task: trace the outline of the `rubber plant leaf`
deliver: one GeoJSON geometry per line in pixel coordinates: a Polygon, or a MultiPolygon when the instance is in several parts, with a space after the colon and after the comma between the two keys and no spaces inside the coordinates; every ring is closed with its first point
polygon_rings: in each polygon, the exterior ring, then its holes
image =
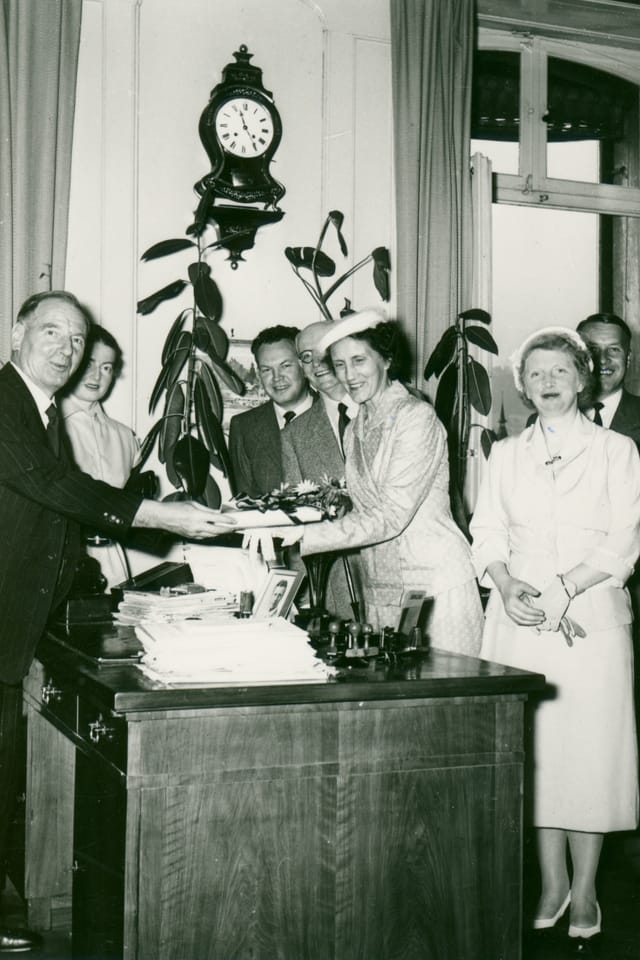
{"type": "Polygon", "coordinates": [[[228,475],[228,465],[221,452],[227,453],[224,438],[220,424],[211,408],[206,390],[201,382],[197,380],[194,391],[194,401],[198,433],[200,438],[208,450],[212,464],[226,476],[228,475]]]}
{"type": "Polygon", "coordinates": [[[216,378],[210,369],[206,362],[201,362],[198,366],[197,374],[198,380],[202,385],[206,391],[211,409],[219,422],[222,420],[223,410],[223,399],[216,378]]]}
{"type": "Polygon", "coordinates": [[[328,217],[335,228],[341,252],[344,257],[348,257],[348,250],[346,242],[342,233],[342,228],[344,220],[344,216],[341,211],[334,210],[329,212],[328,217]]]}
{"type": "Polygon", "coordinates": [[[154,311],[159,304],[167,300],[174,298],[180,294],[187,285],[187,281],[183,280],[176,280],[150,295],[137,302],[137,312],[142,315],[146,315],[154,311]]]}
{"type": "Polygon", "coordinates": [[[390,264],[390,257],[388,249],[384,247],[378,247],[372,251],[371,255],[374,264],[373,275],[374,284],[382,300],[388,302],[390,298],[390,283],[389,276],[391,267],[390,264]]]}
{"type": "Polygon", "coordinates": [[[481,414],[486,415],[490,412],[491,406],[491,392],[489,376],[483,365],[473,358],[469,356],[467,366],[467,370],[468,392],[470,404],[481,414]]]}
{"type": "Polygon", "coordinates": [[[447,365],[453,359],[455,352],[457,340],[457,332],[455,327],[451,326],[444,331],[438,343],[430,356],[424,371],[424,379],[427,380],[432,376],[439,376],[447,365]]]}
{"type": "Polygon", "coordinates": [[[204,494],[204,499],[205,505],[211,509],[219,509],[222,501],[221,490],[213,477],[210,473],[207,478],[204,494]]]}
{"type": "Polygon", "coordinates": [[[483,327],[475,326],[470,326],[465,328],[465,333],[468,341],[490,353],[498,355],[498,347],[493,337],[489,331],[483,327]]]}
{"type": "Polygon", "coordinates": [[[179,335],[186,319],[191,310],[187,309],[182,311],[173,322],[165,340],[162,353],[162,363],[164,364],[169,356],[173,353],[176,347],[179,335]]]}
{"type": "Polygon", "coordinates": [[[293,266],[297,269],[305,268],[314,271],[317,276],[322,277],[329,277],[334,275],[336,270],[335,262],[327,255],[323,252],[313,247],[306,246],[304,247],[289,247],[285,248],[285,256],[293,266]]]}
{"type": "Polygon", "coordinates": [[[207,362],[210,368],[221,381],[233,392],[240,396],[244,395],[245,391],[245,384],[226,362],[222,361],[209,351],[207,353],[207,362]]]}
{"type": "Polygon", "coordinates": [[[211,277],[209,265],[201,261],[189,264],[188,272],[194,291],[194,296],[197,307],[206,317],[213,321],[218,321],[222,314],[222,298],[218,287],[211,277]]]}
{"type": "Polygon", "coordinates": [[[142,441],[140,448],[138,462],[132,471],[132,475],[138,473],[150,455],[163,422],[160,418],[152,426],[142,441]]]}
{"type": "Polygon", "coordinates": [[[457,388],[457,371],[455,365],[450,365],[444,371],[439,381],[436,393],[435,404],[436,412],[444,425],[448,428],[453,419],[453,414],[455,407],[457,388]]]}
{"type": "Polygon", "coordinates": [[[487,428],[482,428],[480,438],[481,449],[482,449],[485,459],[489,457],[492,445],[497,439],[495,432],[487,428]]]}
{"type": "Polygon", "coordinates": [[[191,499],[189,495],[186,491],[182,490],[177,490],[169,494],[162,498],[162,502],[177,502],[188,501],[191,499]]]}
{"type": "Polygon", "coordinates": [[[166,463],[169,451],[173,449],[182,432],[183,420],[185,408],[185,397],[182,385],[178,380],[173,386],[169,392],[166,403],[160,432],[158,450],[158,457],[161,463],[166,463]]]}
{"type": "Polygon", "coordinates": [[[191,332],[183,330],[179,335],[174,352],[167,360],[163,366],[152,392],[149,405],[149,412],[152,413],[164,389],[169,390],[178,377],[188,359],[192,342],[191,332]]]}
{"type": "Polygon", "coordinates": [[[162,241],[157,243],[148,248],[141,256],[141,261],[148,261],[166,256],[186,249],[195,247],[197,245],[192,241],[185,238],[178,238],[162,241]]]}
{"type": "Polygon", "coordinates": [[[228,339],[224,330],[218,323],[204,316],[197,318],[194,333],[194,341],[199,349],[207,351],[211,348],[218,359],[225,360],[228,352],[228,339]]]}
{"type": "Polygon", "coordinates": [[[209,473],[210,461],[209,452],[199,439],[191,435],[183,435],[177,442],[173,450],[173,466],[181,481],[184,488],[191,497],[199,497],[204,493],[207,477],[209,473]]]}
{"type": "Polygon", "coordinates": [[[471,308],[462,312],[458,315],[461,320],[467,321],[472,320],[481,322],[488,325],[491,321],[491,317],[489,313],[481,308],[471,308]]]}

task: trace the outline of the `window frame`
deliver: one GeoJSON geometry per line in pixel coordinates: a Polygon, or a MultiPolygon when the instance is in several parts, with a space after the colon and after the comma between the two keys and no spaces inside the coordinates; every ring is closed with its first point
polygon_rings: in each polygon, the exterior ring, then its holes
{"type": "Polygon", "coordinates": [[[547,177],[547,129],[543,117],[547,111],[547,61],[549,57],[571,61],[602,70],[640,86],[640,51],[591,43],[558,39],[518,30],[506,31],[480,27],[478,38],[478,49],[516,52],[520,53],[520,115],[519,174],[494,173],[494,202],[528,206],[538,206],[634,217],[640,217],[640,187],[606,184],[598,184],[547,177]]]}

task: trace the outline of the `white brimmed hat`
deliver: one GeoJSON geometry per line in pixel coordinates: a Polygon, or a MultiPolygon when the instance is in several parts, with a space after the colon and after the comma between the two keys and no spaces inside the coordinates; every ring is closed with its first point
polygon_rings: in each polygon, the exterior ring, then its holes
{"type": "Polygon", "coordinates": [[[376,326],[387,319],[381,310],[374,308],[368,308],[345,316],[328,324],[328,329],[318,343],[318,349],[324,352],[333,344],[344,338],[376,326]]]}
{"type": "Polygon", "coordinates": [[[537,340],[547,336],[556,336],[572,343],[585,358],[590,372],[594,369],[593,359],[586,344],[576,331],[562,326],[548,326],[537,330],[526,338],[510,358],[515,386],[519,392],[523,393],[523,386],[520,376],[520,368],[523,356],[537,340]]]}

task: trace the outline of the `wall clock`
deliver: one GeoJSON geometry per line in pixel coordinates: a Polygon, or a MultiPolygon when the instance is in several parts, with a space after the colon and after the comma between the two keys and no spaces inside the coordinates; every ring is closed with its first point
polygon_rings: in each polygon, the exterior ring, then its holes
{"type": "Polygon", "coordinates": [[[197,215],[217,223],[224,246],[228,247],[233,268],[242,259],[241,252],[253,246],[256,231],[260,226],[280,220],[285,213],[277,207],[286,189],[271,174],[271,163],[282,136],[282,123],[271,93],[263,87],[261,69],[250,63],[252,55],[244,44],[233,54],[236,62],[227,64],[222,73],[222,80],[211,92],[209,101],[200,118],[199,134],[211,162],[211,171],[194,185],[201,199],[197,215]]]}

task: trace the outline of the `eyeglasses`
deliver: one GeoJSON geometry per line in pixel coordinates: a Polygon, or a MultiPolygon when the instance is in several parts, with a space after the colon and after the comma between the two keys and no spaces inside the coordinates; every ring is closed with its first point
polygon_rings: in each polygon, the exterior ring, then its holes
{"type": "Polygon", "coordinates": [[[310,365],[313,361],[313,350],[307,350],[297,355],[300,361],[304,365],[310,365]]]}

